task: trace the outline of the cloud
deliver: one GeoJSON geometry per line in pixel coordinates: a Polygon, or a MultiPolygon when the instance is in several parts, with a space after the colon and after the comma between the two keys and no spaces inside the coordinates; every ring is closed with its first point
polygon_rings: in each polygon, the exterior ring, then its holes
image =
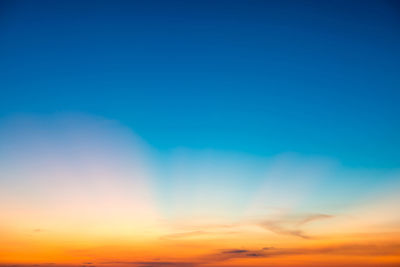
{"type": "Polygon", "coordinates": [[[310,215],[305,215],[294,217],[289,217],[276,220],[272,220],[264,221],[259,222],[258,225],[265,229],[266,229],[277,234],[287,235],[297,237],[304,239],[311,239],[312,237],[308,234],[303,231],[300,227],[311,222],[324,219],[332,218],[332,215],[322,214],[312,214],[310,215]]]}
{"type": "MultiPolygon", "coordinates": [[[[203,229],[212,229],[212,231],[196,230],[195,231],[181,232],[164,235],[164,236],[160,237],[160,239],[165,240],[182,239],[194,237],[210,236],[215,237],[215,236],[228,235],[240,233],[237,231],[224,231],[225,227],[223,226],[209,226],[200,227],[203,229]]],[[[228,229],[233,227],[235,226],[229,226],[228,229]]]]}
{"type": "Polygon", "coordinates": [[[335,216],[324,214],[312,214],[307,216],[296,225],[300,226],[305,224],[316,220],[327,219],[334,217],[335,216]]]}
{"type": "Polygon", "coordinates": [[[358,256],[380,256],[385,255],[389,256],[398,254],[400,248],[400,244],[396,243],[390,244],[377,244],[373,245],[369,244],[347,244],[328,246],[321,247],[315,248],[288,248],[274,249],[276,248],[266,250],[266,256],[270,257],[274,257],[288,255],[315,255],[319,254],[328,255],[335,255],[358,256]]]}
{"type": "Polygon", "coordinates": [[[181,228],[185,229],[195,229],[191,231],[174,233],[162,236],[160,239],[181,239],[200,236],[207,236],[205,235],[213,236],[225,234],[236,234],[240,232],[239,228],[245,226],[259,226],[267,230],[277,234],[298,237],[304,239],[310,239],[314,238],[300,228],[312,222],[331,218],[335,217],[332,215],[317,213],[312,213],[310,214],[292,215],[288,215],[274,219],[264,220],[244,220],[240,222],[228,224],[210,224],[183,226],[181,224],[181,228]],[[235,229],[236,231],[225,231],[228,229],[235,229]]]}
{"type": "Polygon", "coordinates": [[[219,251],[219,252],[205,256],[202,260],[202,263],[211,263],[216,262],[225,261],[236,258],[258,258],[265,257],[267,256],[264,250],[262,249],[257,250],[243,249],[223,249],[219,251]]]}
{"type": "Polygon", "coordinates": [[[177,239],[191,237],[196,236],[209,234],[209,232],[204,231],[200,230],[198,231],[185,232],[179,233],[175,233],[167,235],[162,236],[161,239],[177,239]]]}
{"type": "Polygon", "coordinates": [[[230,250],[224,251],[221,253],[232,254],[240,254],[248,252],[248,250],[238,249],[234,249],[236,250],[230,250]]]}
{"type": "Polygon", "coordinates": [[[291,229],[287,229],[283,228],[280,224],[282,222],[278,221],[266,221],[260,223],[260,226],[268,230],[277,234],[289,235],[292,236],[299,237],[305,239],[310,239],[310,237],[301,230],[297,229],[293,230],[291,229]]]}
{"type": "Polygon", "coordinates": [[[141,267],[148,267],[153,266],[151,267],[164,266],[168,266],[187,267],[192,267],[197,265],[197,263],[191,262],[168,261],[111,261],[109,262],[104,262],[101,264],[112,265],[131,265],[141,267]]]}
{"type": "Polygon", "coordinates": [[[237,258],[272,258],[284,256],[313,255],[330,255],[353,256],[373,257],[376,256],[397,256],[400,248],[400,243],[389,243],[387,244],[377,244],[373,245],[369,244],[348,244],[328,246],[313,248],[284,248],[266,247],[259,249],[222,249],[216,253],[205,256],[200,262],[209,264],[210,263],[222,261],[226,261],[237,258]]]}
{"type": "Polygon", "coordinates": [[[232,249],[234,250],[230,250],[222,251],[221,254],[235,255],[232,257],[247,257],[251,258],[256,257],[264,257],[265,255],[264,251],[262,250],[255,250],[237,249],[232,249]]]}

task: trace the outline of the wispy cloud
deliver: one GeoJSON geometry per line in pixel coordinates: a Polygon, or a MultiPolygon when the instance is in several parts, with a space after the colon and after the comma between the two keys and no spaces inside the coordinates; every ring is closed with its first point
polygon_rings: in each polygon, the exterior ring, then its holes
{"type": "Polygon", "coordinates": [[[288,235],[297,237],[305,239],[311,239],[312,237],[303,230],[299,228],[311,222],[324,219],[328,219],[333,217],[332,215],[322,214],[313,214],[309,215],[296,216],[296,218],[290,217],[282,218],[275,220],[269,220],[261,221],[258,225],[265,229],[266,229],[277,234],[288,235]]]}
{"type": "Polygon", "coordinates": [[[208,255],[203,258],[203,262],[212,262],[225,261],[236,258],[269,258],[285,256],[312,255],[335,255],[358,256],[362,256],[369,257],[386,255],[387,256],[397,256],[400,250],[400,243],[391,243],[389,244],[349,244],[326,246],[311,248],[284,248],[266,247],[259,249],[223,249],[213,254],[208,255]]]}
{"type": "Polygon", "coordinates": [[[141,267],[148,267],[152,266],[153,267],[162,266],[166,266],[187,267],[192,267],[197,265],[197,263],[191,262],[168,261],[167,261],[112,261],[108,262],[104,262],[101,264],[114,266],[117,265],[127,265],[141,267]]]}
{"type": "Polygon", "coordinates": [[[175,233],[162,236],[161,239],[177,239],[191,237],[205,235],[209,234],[209,232],[200,230],[198,231],[194,231],[178,233],[175,233]]]}
{"type": "Polygon", "coordinates": [[[305,239],[309,239],[310,237],[301,230],[296,229],[294,230],[290,229],[286,229],[281,226],[279,221],[266,221],[260,223],[260,226],[268,230],[277,234],[289,235],[292,236],[299,237],[305,239]]]}
{"type": "Polygon", "coordinates": [[[256,250],[244,249],[221,249],[219,252],[212,254],[206,256],[201,259],[202,263],[211,263],[216,262],[225,261],[236,258],[259,258],[266,257],[267,255],[263,249],[256,250]]]}

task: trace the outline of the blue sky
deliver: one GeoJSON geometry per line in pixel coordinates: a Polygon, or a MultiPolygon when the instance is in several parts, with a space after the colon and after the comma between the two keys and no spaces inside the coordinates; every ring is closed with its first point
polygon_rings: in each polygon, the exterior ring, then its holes
{"type": "Polygon", "coordinates": [[[196,150],[209,149],[267,157],[288,152],[333,158],[345,166],[376,169],[400,167],[400,107],[399,103],[400,89],[400,7],[395,1],[297,1],[108,1],[2,1],[0,8],[0,114],[2,119],[17,114],[37,114],[42,115],[76,112],[112,119],[131,129],[158,151],[167,152],[180,146],[196,150]]]}
{"type": "Polygon", "coordinates": [[[152,1],[6,1],[0,1],[0,223],[0,266],[24,264],[36,265],[79,266],[134,265],[223,266],[317,266],[399,266],[400,216],[399,212],[400,194],[400,7],[399,1],[299,1],[236,0],[152,1]]]}

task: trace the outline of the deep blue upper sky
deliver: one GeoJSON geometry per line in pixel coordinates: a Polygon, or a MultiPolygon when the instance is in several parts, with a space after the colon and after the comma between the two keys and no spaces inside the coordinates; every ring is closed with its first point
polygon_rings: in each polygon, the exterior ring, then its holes
{"type": "Polygon", "coordinates": [[[345,165],[372,168],[387,168],[400,167],[400,4],[389,1],[229,1],[1,1],[0,9],[0,118],[20,113],[51,114],[62,112],[82,112],[116,120],[129,127],[159,151],[168,151],[176,147],[207,148],[268,156],[284,152],[295,152],[308,155],[321,155],[337,159],[345,165]]]}

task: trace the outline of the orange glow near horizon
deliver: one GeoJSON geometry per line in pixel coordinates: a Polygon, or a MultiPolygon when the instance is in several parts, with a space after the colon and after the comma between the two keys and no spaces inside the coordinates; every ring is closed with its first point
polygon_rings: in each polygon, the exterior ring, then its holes
{"type": "Polygon", "coordinates": [[[400,230],[398,208],[399,198],[396,181],[399,172],[379,173],[342,169],[327,159],[309,159],[294,155],[284,155],[271,159],[259,159],[252,157],[211,152],[178,151],[168,159],[168,168],[158,161],[152,150],[130,132],[112,123],[90,119],[75,119],[74,127],[54,133],[53,128],[23,128],[22,135],[9,134],[8,138],[23,146],[8,147],[11,157],[1,159],[5,179],[0,180],[0,265],[81,266],[290,266],[298,267],[321,266],[400,266],[400,230]],[[390,182],[372,192],[356,198],[329,197],[330,190],[342,190],[329,187],[325,196],[317,195],[314,200],[313,189],[338,175],[342,177],[380,175],[390,182]],[[259,183],[254,187],[247,182],[247,177],[252,177],[259,183]],[[318,206],[322,200],[324,205],[318,206]]]}
{"type": "Polygon", "coordinates": [[[347,230],[341,220],[330,219],[308,222],[323,229],[342,228],[333,234],[324,233],[320,230],[318,236],[306,238],[293,234],[280,233],[273,229],[269,231],[251,222],[238,222],[234,223],[224,222],[220,224],[176,225],[170,222],[160,221],[150,221],[146,224],[136,224],[132,221],[116,222],[108,226],[109,221],[105,220],[103,225],[96,223],[92,225],[71,225],[58,223],[45,229],[32,229],[30,222],[26,221],[16,227],[1,225],[0,258],[1,265],[14,264],[18,265],[37,264],[45,266],[78,266],[82,265],[99,266],[157,266],[161,265],[182,266],[323,266],[396,266],[400,261],[400,235],[398,231],[388,232],[377,231],[373,233],[369,227],[363,226],[358,227],[356,232],[351,224],[347,230]]]}

